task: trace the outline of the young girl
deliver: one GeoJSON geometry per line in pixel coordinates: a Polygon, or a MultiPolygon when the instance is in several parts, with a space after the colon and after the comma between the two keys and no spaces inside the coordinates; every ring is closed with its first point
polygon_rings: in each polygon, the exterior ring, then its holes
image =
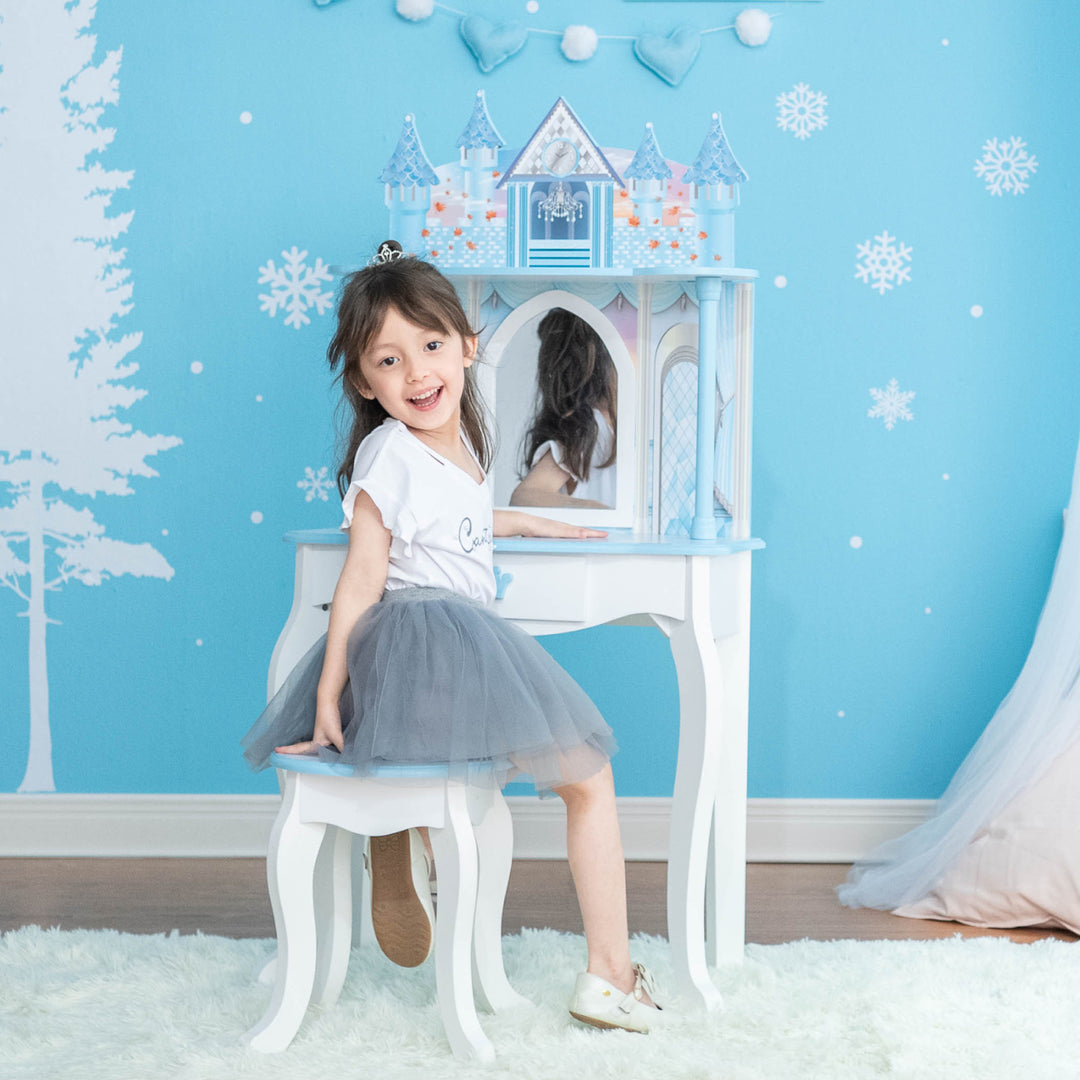
{"type": "MultiPolygon", "coordinates": [[[[647,1032],[662,1016],[648,994],[650,976],[629,958],[624,865],[609,758],[616,748],[611,731],[585,693],[529,635],[487,609],[494,599],[493,536],[518,535],[583,538],[605,535],[513,511],[493,512],[488,466],[493,455],[471,370],[478,344],[453,287],[436,269],[386,242],[373,264],[348,277],[339,307],[337,331],[327,351],[353,418],[348,450],[338,475],[350,547],[333,598],[328,633],[300,663],[245,738],[245,755],[254,768],[266,767],[271,752],[309,753],[362,770],[378,762],[461,762],[478,759],[509,760],[510,772],[530,773],[539,790],[554,790],[566,803],[568,852],[588,946],[588,970],[578,976],[569,1011],[588,1024],[647,1032]]],[[[391,895],[428,890],[426,876],[410,871],[408,857],[393,864],[400,880],[379,886],[391,895]]]]}
{"type": "Polygon", "coordinates": [[[613,361],[601,338],[586,320],[562,308],[551,308],[538,325],[540,344],[537,363],[537,411],[532,425],[524,438],[523,479],[511,495],[511,505],[610,508],[615,506],[616,408],[617,377],[613,361]]]}

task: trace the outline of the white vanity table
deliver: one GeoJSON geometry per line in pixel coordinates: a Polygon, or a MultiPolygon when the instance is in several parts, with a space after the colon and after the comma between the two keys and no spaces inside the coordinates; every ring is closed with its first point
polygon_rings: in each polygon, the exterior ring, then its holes
{"type": "MultiPolygon", "coordinates": [[[[686,1003],[717,1008],[721,999],[707,972],[707,964],[742,962],[745,916],[746,767],[751,550],[764,546],[760,541],[693,541],[685,539],[642,539],[613,529],[606,540],[580,542],[504,539],[496,541],[496,562],[505,593],[494,609],[532,634],[560,633],[607,623],[655,623],[669,638],[677,671],[680,699],[679,750],[672,811],[667,886],[668,932],[679,992],[686,1003]]],[[[290,533],[285,539],[296,544],[296,574],[293,606],[274,653],[269,676],[273,691],[312,643],[327,629],[327,606],[345,557],[346,537],[332,529],[290,533]]],[[[618,737],[618,717],[607,717],[618,737]]]]}
{"type": "MultiPolygon", "coordinates": [[[[607,624],[655,624],[669,639],[677,671],[680,701],[680,728],[668,860],[668,929],[679,994],[685,1005],[718,1008],[721,1000],[706,965],[742,961],[745,915],[746,790],[751,551],[765,546],[749,532],[752,321],[752,270],[694,273],[581,275],[579,291],[572,271],[532,288],[495,319],[480,308],[505,281],[507,294],[521,275],[455,278],[474,326],[487,326],[481,388],[489,402],[498,400],[498,372],[515,329],[549,306],[572,306],[610,342],[619,377],[619,500],[611,510],[551,509],[530,511],[609,529],[605,540],[573,541],[514,538],[496,540],[497,612],[536,636],[607,624]],[[690,535],[661,535],[657,529],[660,394],[659,349],[674,327],[689,329],[696,345],[697,393],[694,512],[690,535]],[[618,326],[623,308],[617,291],[630,292],[637,317],[632,335],[618,326]],[[730,516],[718,522],[714,499],[720,464],[730,516]],[[653,303],[654,287],[667,289],[662,310],[653,303]],[[727,411],[727,428],[718,425],[717,400],[727,411]],[[725,370],[730,387],[726,402],[720,388],[725,370]],[[596,300],[605,283],[616,290],[596,300]]],[[[288,533],[297,550],[293,607],[274,651],[269,680],[271,694],[327,626],[327,609],[345,554],[346,537],[333,529],[288,533]]],[[[619,738],[619,717],[606,717],[619,738]]]]}

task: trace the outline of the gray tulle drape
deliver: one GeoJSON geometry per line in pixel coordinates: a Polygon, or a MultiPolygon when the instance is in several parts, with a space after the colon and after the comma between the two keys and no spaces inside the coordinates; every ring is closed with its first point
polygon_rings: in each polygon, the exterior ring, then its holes
{"type": "Polygon", "coordinates": [[[841,904],[890,910],[919,900],[931,892],[956,858],[1014,797],[1026,790],[1080,735],[1080,453],[1078,449],[1065,528],[1051,583],[1029,655],[1016,682],[957,771],[930,820],[902,836],[882,844],[854,865],[846,882],[837,889],[841,904]]]}

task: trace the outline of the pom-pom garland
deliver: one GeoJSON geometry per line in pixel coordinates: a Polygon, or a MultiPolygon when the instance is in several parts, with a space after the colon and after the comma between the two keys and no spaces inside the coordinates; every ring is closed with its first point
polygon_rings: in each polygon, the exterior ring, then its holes
{"type": "MultiPolygon", "coordinates": [[[[771,36],[772,17],[760,9],[746,8],[740,12],[733,23],[700,30],[684,26],[678,27],[665,37],[655,33],[642,33],[635,36],[602,34],[586,24],[570,24],[561,32],[561,51],[570,62],[583,62],[595,56],[600,40],[631,40],[635,54],[640,61],[672,85],[677,85],[696,60],[700,39],[705,35],[732,29],[742,44],[752,48],[763,45],[771,36]]],[[[482,72],[489,72],[520,51],[530,34],[560,34],[557,30],[526,26],[516,21],[495,25],[480,17],[460,11],[436,0],[395,0],[395,10],[400,17],[415,22],[429,18],[437,7],[460,19],[459,30],[462,38],[475,57],[482,72]]],[[[539,3],[529,0],[525,9],[532,15],[539,9],[539,3]]],[[[320,7],[334,0],[313,0],[320,7]]]]}
{"type": "Polygon", "coordinates": [[[396,0],[396,10],[398,15],[411,21],[420,21],[431,16],[434,9],[434,0],[396,0]]]}
{"type": "Polygon", "coordinates": [[[739,13],[735,21],[735,32],[741,42],[745,45],[753,47],[763,45],[769,38],[771,31],[771,18],[767,13],[759,9],[748,8],[739,13]]]}
{"type": "Polygon", "coordinates": [[[583,61],[588,59],[595,53],[598,43],[598,36],[595,30],[586,25],[569,25],[564,32],[561,44],[562,51],[567,58],[572,61],[583,61]]]}

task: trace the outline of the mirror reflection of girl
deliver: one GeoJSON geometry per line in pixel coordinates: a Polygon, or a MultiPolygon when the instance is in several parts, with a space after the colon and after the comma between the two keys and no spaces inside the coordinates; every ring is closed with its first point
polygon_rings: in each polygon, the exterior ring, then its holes
{"type": "Polygon", "coordinates": [[[550,310],[538,324],[540,345],[537,362],[537,409],[524,439],[523,478],[510,497],[511,505],[611,508],[615,505],[616,483],[617,377],[613,360],[599,335],[585,319],[558,306],[550,310]]]}

